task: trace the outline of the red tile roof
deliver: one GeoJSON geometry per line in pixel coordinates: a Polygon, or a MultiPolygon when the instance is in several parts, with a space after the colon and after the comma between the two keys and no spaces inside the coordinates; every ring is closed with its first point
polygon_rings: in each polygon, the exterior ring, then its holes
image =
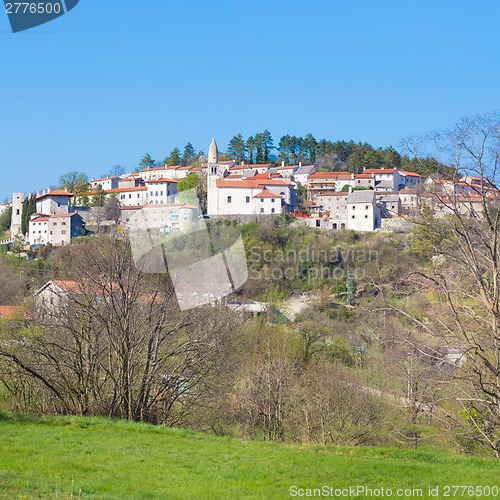
{"type": "Polygon", "coordinates": [[[179,180],[168,178],[161,178],[160,179],[152,180],[148,180],[144,182],[146,183],[178,183],[179,181],[179,180]]]}
{"type": "Polygon", "coordinates": [[[69,213],[67,214],[55,214],[50,216],[50,218],[65,218],[72,217],[78,214],[74,213],[69,213]]]}
{"type": "Polygon", "coordinates": [[[15,307],[13,306],[0,306],[0,317],[10,317],[13,313],[15,311],[15,307]]]}
{"type": "Polygon", "coordinates": [[[215,185],[219,188],[257,188],[267,186],[278,186],[289,187],[294,185],[284,180],[278,179],[256,180],[252,179],[240,180],[217,180],[215,185]]]}
{"type": "Polygon", "coordinates": [[[256,164],[240,165],[236,165],[232,166],[229,170],[233,170],[252,169],[267,168],[272,167],[270,163],[266,164],[256,164]]]}
{"type": "Polygon", "coordinates": [[[400,174],[404,175],[404,176],[421,177],[423,177],[420,174],[412,172],[404,171],[399,170],[400,174]]]}
{"type": "Polygon", "coordinates": [[[70,280],[52,280],[52,284],[53,283],[64,291],[71,292],[79,292],[80,288],[77,282],[70,280]]]}
{"type": "Polygon", "coordinates": [[[364,173],[383,174],[390,174],[396,172],[397,170],[396,168],[392,168],[388,169],[384,168],[379,168],[381,169],[366,169],[365,168],[364,173]]]}
{"type": "Polygon", "coordinates": [[[75,196],[71,193],[61,190],[54,190],[48,193],[44,194],[43,194],[37,197],[37,199],[41,199],[46,197],[59,196],[64,196],[71,197],[75,196]]]}
{"type": "MultiPolygon", "coordinates": [[[[106,190],[102,192],[108,194],[113,193],[131,192],[140,191],[147,191],[147,187],[145,186],[138,186],[136,187],[121,188],[117,188],[106,190]]],[[[89,193],[91,195],[96,193],[89,193]]]]}
{"type": "Polygon", "coordinates": [[[313,174],[308,176],[308,180],[314,180],[319,179],[317,180],[326,179],[330,179],[334,180],[339,178],[340,177],[351,177],[351,174],[348,172],[341,171],[337,172],[317,172],[313,174]]]}
{"type": "Polygon", "coordinates": [[[282,198],[282,196],[275,193],[273,193],[264,188],[261,192],[254,196],[254,198],[282,198]]]}

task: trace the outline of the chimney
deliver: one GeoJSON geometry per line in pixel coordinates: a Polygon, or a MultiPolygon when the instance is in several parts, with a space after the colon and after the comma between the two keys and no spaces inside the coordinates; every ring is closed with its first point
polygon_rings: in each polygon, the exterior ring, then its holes
{"type": "Polygon", "coordinates": [[[302,165],[302,164],[300,161],[298,165],[300,168],[302,165]]]}
{"type": "Polygon", "coordinates": [[[285,166],[285,162],[283,159],[281,165],[283,167],[285,166]]]}

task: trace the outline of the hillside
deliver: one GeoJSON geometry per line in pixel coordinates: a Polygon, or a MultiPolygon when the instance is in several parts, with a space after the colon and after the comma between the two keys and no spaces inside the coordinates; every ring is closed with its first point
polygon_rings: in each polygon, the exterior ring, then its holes
{"type": "Polygon", "coordinates": [[[386,448],[346,448],[284,445],[241,441],[197,434],[191,432],[97,418],[12,418],[2,415],[0,422],[0,498],[71,498],[135,498],[285,498],[290,496],[290,487],[294,485],[304,488],[366,486],[373,488],[403,488],[424,488],[424,498],[429,486],[443,486],[449,484],[489,486],[499,485],[500,463],[492,460],[459,457],[432,451],[411,452],[386,448]]]}

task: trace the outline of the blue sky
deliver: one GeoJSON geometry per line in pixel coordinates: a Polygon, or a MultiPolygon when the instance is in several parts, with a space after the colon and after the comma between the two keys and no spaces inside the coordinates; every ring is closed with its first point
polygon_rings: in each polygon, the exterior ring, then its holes
{"type": "Polygon", "coordinates": [[[119,163],[131,170],[147,151],[156,159],[164,158],[175,145],[181,148],[189,141],[206,152],[213,132],[222,150],[235,132],[246,136],[268,128],[277,142],[284,133],[303,135],[311,131],[316,138],[364,140],[376,146],[398,145],[401,137],[452,126],[462,116],[488,111],[499,107],[500,71],[499,2],[491,1],[364,0],[252,1],[82,0],[73,11],[50,23],[26,32],[11,34],[6,14],[0,11],[0,137],[1,201],[13,191],[30,191],[56,183],[60,175],[73,169],[97,176],[119,163]]]}

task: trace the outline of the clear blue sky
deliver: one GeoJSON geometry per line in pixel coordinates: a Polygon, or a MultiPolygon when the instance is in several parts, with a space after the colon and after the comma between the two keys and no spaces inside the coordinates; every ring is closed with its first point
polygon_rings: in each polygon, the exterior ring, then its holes
{"type": "Polygon", "coordinates": [[[398,145],[401,137],[450,126],[462,116],[499,108],[500,72],[500,2],[484,0],[475,3],[462,0],[359,0],[261,1],[82,0],[73,11],[50,23],[26,32],[11,34],[6,14],[0,11],[0,135],[1,201],[13,191],[29,191],[56,183],[60,175],[73,169],[97,176],[118,163],[131,169],[147,151],[156,159],[163,159],[174,146],[182,147],[189,141],[206,152],[213,132],[222,150],[237,131],[246,136],[268,128],[277,142],[284,133],[302,135],[311,132],[316,138],[353,139],[379,146],[398,145]]]}

